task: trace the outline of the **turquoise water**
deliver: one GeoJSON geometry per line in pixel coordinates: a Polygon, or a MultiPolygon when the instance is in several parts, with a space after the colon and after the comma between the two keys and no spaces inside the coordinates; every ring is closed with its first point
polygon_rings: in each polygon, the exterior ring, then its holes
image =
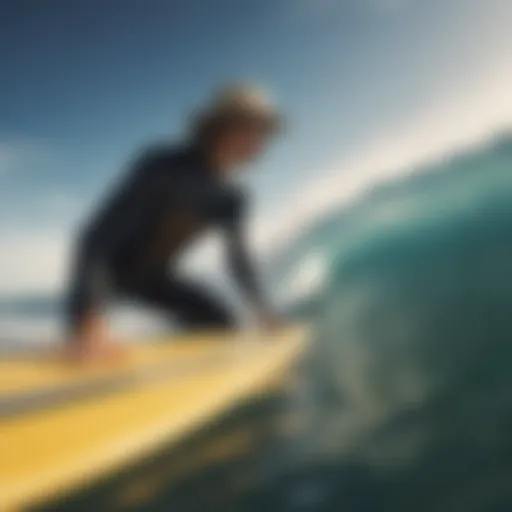
{"type": "Polygon", "coordinates": [[[332,511],[335,501],[344,510],[506,511],[512,509],[512,345],[512,140],[504,138],[486,147],[459,155],[374,191],[348,211],[341,212],[323,222],[324,245],[315,240],[317,252],[324,248],[328,257],[323,287],[317,295],[314,316],[317,346],[309,372],[310,385],[317,391],[309,405],[312,422],[301,448],[309,442],[309,474],[318,484],[317,505],[332,511]],[[329,475],[325,479],[314,477],[312,459],[329,475]]]}
{"type": "MultiPolygon", "coordinates": [[[[483,148],[458,155],[424,169],[418,169],[407,178],[378,188],[353,206],[329,217],[295,246],[297,266],[311,253],[323,255],[325,267],[317,272],[317,280],[298,311],[310,312],[315,326],[315,349],[306,368],[307,391],[303,392],[302,412],[310,420],[295,445],[299,462],[298,480],[309,490],[309,504],[286,504],[281,509],[372,511],[512,511],[512,302],[512,139],[503,138],[483,148]]],[[[293,470],[285,479],[293,481],[293,470]]]]}
{"type": "Polygon", "coordinates": [[[396,512],[509,512],[512,505],[512,139],[504,137],[476,150],[466,151],[425,168],[412,170],[405,178],[379,186],[359,200],[319,221],[276,260],[274,271],[275,292],[287,296],[287,308],[299,317],[307,317],[313,325],[313,348],[300,369],[300,380],[278,407],[260,407],[245,421],[251,429],[269,421],[278,425],[280,434],[271,436],[250,455],[239,456],[235,463],[215,462],[178,485],[170,486],[164,496],[133,510],[190,510],[396,512]]]}

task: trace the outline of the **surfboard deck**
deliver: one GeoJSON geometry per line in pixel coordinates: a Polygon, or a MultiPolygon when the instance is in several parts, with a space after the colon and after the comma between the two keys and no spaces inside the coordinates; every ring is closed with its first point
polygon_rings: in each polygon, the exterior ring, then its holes
{"type": "Polygon", "coordinates": [[[277,379],[281,378],[299,357],[307,344],[307,328],[297,326],[284,329],[264,342],[240,340],[237,334],[190,336],[185,340],[179,339],[168,345],[154,344],[132,348],[130,358],[113,368],[80,369],[68,366],[60,359],[5,361],[0,364],[0,374],[7,367],[0,390],[0,403],[34,394],[36,399],[21,411],[0,415],[0,502],[6,510],[15,510],[64,494],[102,477],[155,451],[161,446],[171,445],[243,401],[263,391],[277,379]],[[72,390],[78,387],[92,387],[92,392],[67,400],[38,404],[37,393],[72,390]],[[125,382],[121,387],[108,388],[94,387],[106,380],[125,382]]]}
{"type": "Polygon", "coordinates": [[[201,336],[191,334],[170,339],[154,340],[132,346],[127,349],[125,356],[116,363],[98,364],[83,366],[70,364],[62,355],[61,351],[47,352],[42,354],[28,355],[17,355],[0,358],[0,397],[6,394],[20,392],[36,388],[55,386],[62,386],[116,374],[121,375],[137,369],[143,366],[169,359],[176,362],[211,353],[218,352],[220,343],[227,337],[223,334],[217,333],[201,336]]]}

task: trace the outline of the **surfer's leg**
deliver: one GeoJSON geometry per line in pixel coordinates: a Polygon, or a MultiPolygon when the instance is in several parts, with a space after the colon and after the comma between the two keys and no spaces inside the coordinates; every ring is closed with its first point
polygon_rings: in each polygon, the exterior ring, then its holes
{"type": "Polygon", "coordinates": [[[196,284],[172,278],[166,276],[152,281],[136,291],[136,297],[153,306],[163,309],[178,321],[181,326],[192,329],[227,329],[236,327],[235,317],[223,302],[204,288],[196,284]]]}

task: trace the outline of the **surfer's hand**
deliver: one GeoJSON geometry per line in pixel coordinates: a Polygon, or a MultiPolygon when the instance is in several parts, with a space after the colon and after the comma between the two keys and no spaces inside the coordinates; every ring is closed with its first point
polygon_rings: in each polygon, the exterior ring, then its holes
{"type": "Polygon", "coordinates": [[[82,364],[105,363],[115,363],[124,359],[125,350],[120,346],[112,342],[106,342],[102,343],[81,343],[71,348],[70,353],[72,361],[82,364]]]}
{"type": "Polygon", "coordinates": [[[258,323],[261,328],[267,331],[275,331],[282,327],[284,324],[283,320],[277,314],[272,311],[262,311],[258,316],[258,323]]]}
{"type": "Polygon", "coordinates": [[[70,341],[70,345],[69,354],[73,360],[82,363],[109,361],[114,361],[119,359],[123,352],[122,348],[110,340],[107,326],[103,318],[99,316],[89,316],[83,320],[70,341]]]}

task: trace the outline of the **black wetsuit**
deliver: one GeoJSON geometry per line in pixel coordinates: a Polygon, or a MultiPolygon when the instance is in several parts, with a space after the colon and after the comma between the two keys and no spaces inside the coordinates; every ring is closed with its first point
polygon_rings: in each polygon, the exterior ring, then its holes
{"type": "Polygon", "coordinates": [[[80,237],[72,281],[69,314],[70,328],[74,329],[88,312],[100,309],[107,298],[119,295],[132,297],[167,311],[185,327],[228,327],[234,325],[234,317],[224,304],[201,287],[186,281],[173,273],[172,264],[188,244],[206,229],[213,226],[222,227],[226,233],[230,266],[234,276],[253,303],[262,307],[263,301],[243,240],[244,195],[238,189],[221,181],[207,164],[201,152],[193,148],[160,147],[149,150],[135,163],[128,175],[95,216],[80,237]]]}

